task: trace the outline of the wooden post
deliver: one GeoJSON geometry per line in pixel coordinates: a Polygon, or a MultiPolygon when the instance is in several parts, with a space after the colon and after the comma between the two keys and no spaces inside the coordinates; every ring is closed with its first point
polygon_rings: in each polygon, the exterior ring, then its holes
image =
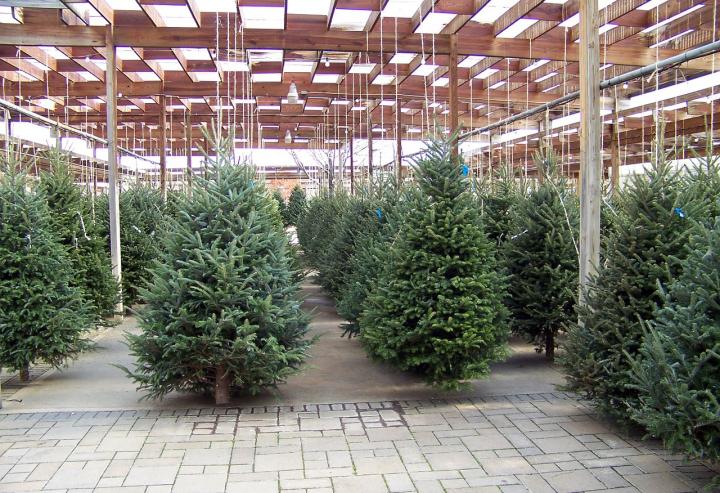
{"type": "MultiPolygon", "coordinates": [[[[116,281],[120,286],[122,279],[121,248],[120,236],[118,171],[117,148],[117,90],[116,49],[114,44],[112,26],[109,26],[106,31],[106,72],[105,76],[106,94],[106,114],[108,149],[109,214],[112,271],[116,281]]],[[[116,307],[116,311],[121,318],[124,311],[122,296],[116,307]]]]}
{"type": "Polygon", "coordinates": [[[370,116],[368,113],[368,122],[367,126],[368,128],[367,132],[368,148],[368,172],[370,180],[370,186],[372,186],[373,168],[373,144],[372,121],[370,116]]]}
{"type": "Polygon", "coordinates": [[[585,304],[585,296],[589,278],[595,273],[599,262],[600,234],[601,172],[601,132],[599,74],[598,0],[586,0],[580,3],[580,111],[582,116],[580,130],[581,212],[579,265],[580,273],[580,302],[585,304]]]}
{"type": "Polygon", "coordinates": [[[458,97],[458,63],[457,40],[457,35],[453,33],[450,37],[449,77],[449,87],[450,111],[449,116],[450,134],[453,138],[452,143],[452,152],[455,157],[459,152],[459,142],[457,133],[459,128],[458,97]]]}
{"type": "Polygon", "coordinates": [[[349,140],[350,158],[350,191],[351,195],[354,195],[354,167],[355,169],[354,162],[354,135],[351,131],[349,140]]]}
{"type": "Polygon", "coordinates": [[[618,137],[618,103],[616,97],[614,100],[614,112],[613,123],[610,127],[611,133],[610,152],[611,150],[611,181],[613,194],[619,193],[620,162],[620,157],[618,137]]]}
{"type": "Polygon", "coordinates": [[[164,94],[159,96],[160,112],[158,125],[159,127],[159,135],[158,140],[160,172],[160,189],[164,202],[167,198],[167,180],[166,157],[166,142],[167,138],[166,119],[166,98],[164,94]]]}
{"type": "Polygon", "coordinates": [[[184,125],[185,123],[185,142],[187,161],[187,169],[188,189],[190,190],[192,187],[193,172],[192,167],[192,129],[190,115],[190,109],[185,112],[184,125]]]}
{"type": "Polygon", "coordinates": [[[402,180],[402,136],[401,113],[401,103],[399,97],[397,100],[396,98],[395,119],[396,152],[395,172],[398,185],[402,180]]]}
{"type": "MultiPolygon", "coordinates": [[[[208,156],[210,155],[209,142],[207,138],[208,137],[203,137],[203,143],[205,151],[205,152],[208,156]]],[[[204,179],[208,180],[208,167],[207,158],[203,158],[204,170],[204,179]]]]}

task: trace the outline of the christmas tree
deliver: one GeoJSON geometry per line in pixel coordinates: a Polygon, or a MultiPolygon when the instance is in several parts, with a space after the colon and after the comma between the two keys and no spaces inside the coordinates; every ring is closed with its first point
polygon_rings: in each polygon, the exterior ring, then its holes
{"type": "Polygon", "coordinates": [[[337,311],[348,323],[342,325],[344,335],[351,337],[359,333],[358,320],[366,305],[366,301],[382,270],[389,245],[397,231],[402,213],[402,198],[401,189],[393,179],[386,180],[378,179],[368,188],[359,190],[358,195],[367,205],[366,213],[372,220],[362,223],[367,227],[355,232],[354,252],[347,261],[344,283],[340,290],[337,301],[337,311]]]}
{"type": "MultiPolygon", "coordinates": [[[[160,238],[165,230],[167,221],[170,217],[167,206],[163,201],[160,191],[144,184],[133,184],[128,189],[121,192],[119,197],[121,250],[122,260],[122,295],[125,306],[130,307],[139,301],[139,288],[145,285],[149,275],[147,270],[160,254],[160,238]]],[[[109,236],[109,212],[108,199],[105,194],[98,202],[95,208],[103,226],[105,235],[109,236]]],[[[169,204],[175,204],[180,198],[175,196],[169,204]]]]}
{"type": "Polygon", "coordinates": [[[288,216],[287,206],[285,201],[280,190],[278,189],[273,189],[272,194],[272,198],[276,201],[278,213],[283,224],[287,226],[287,214],[288,216]]]}
{"type": "Polygon", "coordinates": [[[79,288],[73,286],[73,266],[65,247],[56,236],[46,199],[42,193],[33,189],[26,175],[16,170],[21,164],[12,160],[0,172],[0,362],[2,366],[20,372],[21,381],[29,380],[29,366],[40,361],[59,367],[88,347],[90,343],[84,337],[84,332],[92,327],[93,312],[79,288]]]}
{"type": "Polygon", "coordinates": [[[299,219],[305,211],[307,207],[306,199],[306,195],[302,187],[298,185],[296,185],[291,192],[288,202],[287,209],[287,224],[292,225],[297,225],[299,219]]]}
{"type": "Polygon", "coordinates": [[[655,313],[654,321],[649,324],[650,329],[639,349],[633,365],[633,390],[638,392],[638,407],[632,409],[632,417],[647,428],[650,434],[661,439],[669,446],[690,456],[715,461],[720,460],[720,327],[720,216],[710,228],[701,226],[689,243],[691,253],[680,265],[681,274],[669,284],[667,291],[661,291],[662,303],[655,313]]]}
{"type": "Polygon", "coordinates": [[[501,359],[506,353],[505,344],[507,335],[506,312],[502,303],[505,293],[504,279],[497,272],[493,246],[482,231],[479,214],[466,175],[467,168],[457,156],[452,156],[450,142],[432,142],[416,165],[415,175],[418,186],[409,192],[407,208],[400,230],[386,255],[384,268],[360,318],[361,340],[371,355],[403,369],[419,373],[430,383],[447,388],[456,388],[464,381],[489,374],[489,363],[501,359]]]}
{"type": "Polygon", "coordinates": [[[576,318],[575,306],[578,284],[578,266],[577,239],[579,232],[579,214],[576,196],[569,188],[565,179],[559,172],[555,155],[551,151],[546,154],[536,156],[536,163],[544,179],[523,198],[514,205],[509,238],[504,242],[502,259],[508,276],[508,294],[506,305],[511,313],[511,325],[514,331],[526,335],[539,351],[545,350],[548,359],[553,360],[556,345],[555,336],[559,330],[576,318]]]}
{"type": "Polygon", "coordinates": [[[643,340],[643,320],[652,319],[654,306],[661,300],[657,293],[657,282],[666,283],[680,271],[676,262],[670,262],[670,257],[684,258],[687,253],[687,242],[693,219],[705,216],[705,204],[688,194],[679,172],[671,170],[665,152],[656,150],[651,168],[644,174],[634,175],[615,202],[617,215],[613,216],[601,267],[585,295],[586,305],[578,305],[579,324],[572,325],[567,338],[563,360],[569,388],[582,393],[593,400],[603,411],[620,420],[627,420],[630,410],[639,407],[637,390],[630,388],[630,356],[636,355],[643,340]]]}
{"type": "Polygon", "coordinates": [[[254,393],[281,382],[298,368],[305,358],[309,342],[304,339],[307,329],[307,318],[300,310],[299,287],[291,267],[288,240],[275,218],[276,207],[263,183],[256,179],[254,170],[233,161],[231,136],[216,143],[217,159],[209,158],[209,179],[194,179],[192,194],[179,205],[179,217],[170,222],[169,232],[163,237],[163,256],[150,270],[152,280],[141,292],[147,306],[140,314],[142,334],[128,336],[131,352],[137,359],[135,370],[128,373],[150,397],[160,397],[172,391],[213,392],[217,404],[227,404],[233,391],[244,390],[254,393]]]}
{"type": "Polygon", "coordinates": [[[480,183],[476,189],[479,193],[480,204],[484,229],[489,239],[499,246],[507,240],[513,220],[512,208],[524,198],[526,187],[524,180],[516,178],[511,165],[506,165],[500,167],[492,179],[480,183]]]}
{"type": "Polygon", "coordinates": [[[336,192],[332,194],[327,193],[313,199],[309,204],[306,213],[301,216],[297,224],[297,234],[304,253],[304,259],[308,266],[319,271],[319,279],[321,284],[327,286],[327,283],[323,274],[325,266],[331,253],[328,248],[328,244],[337,236],[348,202],[347,195],[342,192],[336,192]]]}
{"type": "Polygon", "coordinates": [[[47,159],[51,166],[51,171],[42,173],[40,185],[49,205],[51,223],[59,239],[68,250],[73,272],[71,283],[80,288],[86,297],[95,307],[99,321],[112,314],[119,297],[119,287],[112,274],[112,267],[106,246],[107,240],[98,224],[93,217],[91,201],[74,182],[74,177],[69,165],[67,155],[55,149],[47,151],[47,159]]]}

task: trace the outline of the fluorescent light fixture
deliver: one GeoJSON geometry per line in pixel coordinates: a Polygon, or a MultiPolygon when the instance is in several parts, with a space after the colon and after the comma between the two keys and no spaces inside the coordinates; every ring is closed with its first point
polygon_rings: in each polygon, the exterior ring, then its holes
{"type": "Polygon", "coordinates": [[[422,130],[419,128],[408,128],[406,131],[406,133],[411,134],[418,134],[422,133],[422,130]]]}
{"type": "Polygon", "coordinates": [[[395,79],[395,75],[383,74],[378,74],[372,82],[372,84],[377,85],[388,85],[392,84],[395,79]]]}
{"type": "Polygon", "coordinates": [[[281,82],[282,78],[282,74],[278,73],[254,73],[250,76],[253,82],[281,82]]]}
{"type": "Polygon", "coordinates": [[[372,72],[377,64],[369,63],[356,63],[352,65],[349,71],[350,74],[368,74],[372,72]]]}
{"type": "Polygon", "coordinates": [[[489,89],[496,89],[505,85],[506,83],[506,81],[499,81],[489,86],[489,89]]]}
{"type": "Polygon", "coordinates": [[[211,2],[197,2],[198,7],[201,12],[224,12],[231,13],[236,11],[237,4],[236,0],[214,0],[211,2]]]}
{"type": "Polygon", "coordinates": [[[233,99],[232,102],[234,105],[243,104],[247,104],[251,105],[256,103],[255,99],[253,98],[241,98],[237,99],[233,99]]]}
{"type": "Polygon", "coordinates": [[[283,29],[285,24],[285,11],[284,7],[245,6],[240,6],[239,9],[242,20],[243,27],[249,29],[283,29]]]}
{"type": "Polygon", "coordinates": [[[541,59],[534,62],[523,69],[523,71],[528,72],[530,72],[550,62],[550,60],[546,59],[541,59]]]}
{"type": "Polygon", "coordinates": [[[211,57],[208,48],[181,48],[180,50],[186,60],[199,61],[204,61],[211,60],[211,57]]]}
{"type": "Polygon", "coordinates": [[[689,14],[695,11],[704,7],[704,4],[699,4],[691,7],[669,18],[665,19],[660,22],[641,31],[641,33],[649,33],[655,31],[661,27],[668,24],[689,14]]]}
{"type": "Polygon", "coordinates": [[[159,81],[160,77],[156,74],[153,72],[135,72],[135,74],[140,80],[145,81],[159,81]]]}
{"type": "Polygon", "coordinates": [[[500,71],[498,69],[490,68],[489,68],[484,70],[475,76],[474,78],[481,79],[485,79],[498,72],[500,71]]]}
{"type": "Polygon", "coordinates": [[[331,105],[350,105],[351,103],[351,101],[347,100],[333,100],[332,102],[331,100],[331,105]]]}
{"type": "Polygon", "coordinates": [[[647,111],[641,112],[627,115],[628,118],[644,118],[644,117],[653,115],[654,111],[655,110],[649,110],[647,111]]]}
{"type": "Polygon", "coordinates": [[[179,62],[174,59],[168,59],[164,60],[154,60],[163,71],[182,71],[183,69],[179,62]]]}
{"type": "Polygon", "coordinates": [[[660,89],[629,98],[629,107],[632,108],[654,103],[660,101],[671,99],[712,87],[720,84],[720,72],[716,72],[699,77],[693,79],[660,89]]]}
{"type": "Polygon", "coordinates": [[[69,57],[55,47],[43,46],[39,48],[44,51],[47,55],[55,59],[68,59],[69,57]]]}
{"type": "MultiPolygon", "coordinates": [[[[580,122],[581,116],[580,111],[569,115],[557,118],[551,121],[551,129],[563,127],[569,125],[576,124],[580,122]]],[[[599,111],[601,116],[609,115],[612,111],[605,109],[599,111]]]]}
{"type": "Polygon", "coordinates": [[[128,47],[117,47],[116,50],[117,58],[124,60],[140,60],[140,58],[136,52],[132,48],[128,47]]]}
{"type": "Polygon", "coordinates": [[[542,92],[549,92],[554,90],[558,88],[562,84],[557,84],[555,85],[543,90],[542,92]]]}
{"type": "Polygon", "coordinates": [[[497,38],[515,38],[521,34],[527,29],[539,21],[535,19],[531,19],[521,18],[514,22],[509,26],[505,29],[496,35],[497,38]]]}
{"type": "Polygon", "coordinates": [[[374,127],[372,130],[373,133],[386,133],[387,131],[386,129],[379,127],[374,127]]]}
{"type": "Polygon", "coordinates": [[[88,81],[96,81],[100,80],[91,73],[87,71],[78,71],[80,72],[76,72],[78,76],[80,76],[83,80],[88,81]]]}
{"type": "Polygon", "coordinates": [[[382,106],[393,106],[395,105],[395,101],[393,100],[382,100],[380,104],[382,106]]]}
{"type": "Polygon", "coordinates": [[[445,77],[441,77],[437,79],[432,83],[433,88],[434,87],[447,87],[449,83],[449,78],[445,77]]]}
{"type": "Polygon", "coordinates": [[[538,129],[520,129],[508,132],[507,132],[499,136],[496,142],[499,143],[504,143],[513,140],[531,135],[538,133],[538,129]]]}
{"type": "Polygon", "coordinates": [[[663,4],[668,1],[666,0],[651,0],[646,3],[636,8],[639,10],[647,11],[655,8],[662,4],[663,4]]]}
{"type": "Polygon", "coordinates": [[[281,107],[280,105],[258,105],[257,108],[260,111],[280,111],[281,107]]]}
{"type": "Polygon", "coordinates": [[[419,66],[413,71],[411,75],[416,76],[421,76],[426,77],[431,75],[439,66],[431,64],[424,64],[419,66]]]}
{"type": "Polygon", "coordinates": [[[389,0],[381,13],[382,17],[388,17],[409,18],[413,17],[420,7],[424,0],[389,0]]]}
{"type": "Polygon", "coordinates": [[[330,12],[331,5],[333,4],[332,0],[313,0],[311,3],[306,0],[286,0],[287,14],[304,15],[327,16],[330,12]]]}
{"type": "Polygon", "coordinates": [[[391,59],[389,63],[394,64],[409,64],[416,57],[416,53],[403,53],[399,52],[394,55],[391,59]]]}
{"type": "Polygon", "coordinates": [[[605,71],[607,69],[612,67],[614,65],[610,63],[602,65],[599,69],[601,71],[605,71]]]}
{"type": "Polygon", "coordinates": [[[324,83],[339,84],[342,79],[342,74],[315,74],[313,79],[313,83],[324,83]]]}
{"type": "Polygon", "coordinates": [[[289,73],[312,73],[315,62],[311,61],[286,61],[283,65],[283,71],[289,73]]]}
{"type": "Polygon", "coordinates": [[[168,27],[198,27],[196,22],[192,14],[186,5],[152,5],[152,7],[161,17],[165,26],[168,27]]]}
{"type": "Polygon", "coordinates": [[[249,67],[246,62],[238,61],[219,61],[218,63],[220,71],[227,72],[249,72],[249,67]]]}
{"type": "Polygon", "coordinates": [[[654,48],[663,46],[673,41],[682,37],[695,31],[694,29],[689,29],[685,31],[658,42],[650,46],[650,48],[654,48]]]}
{"type": "Polygon", "coordinates": [[[106,3],[114,10],[136,10],[138,11],[142,9],[135,0],[106,0],[106,3]]]}
{"type": "Polygon", "coordinates": [[[324,111],[328,108],[321,106],[305,106],[305,111],[324,111]]]}
{"type": "Polygon", "coordinates": [[[558,72],[551,72],[534,80],[534,82],[538,83],[551,78],[558,74],[556,73],[558,72]]]}
{"type": "Polygon", "coordinates": [[[579,13],[575,14],[559,24],[560,27],[571,28],[579,24],[579,13]]]}
{"type": "Polygon", "coordinates": [[[484,56],[471,55],[466,57],[458,64],[458,67],[463,68],[470,68],[474,66],[485,58],[484,56]]]}
{"type": "Polygon", "coordinates": [[[372,11],[368,10],[334,9],[331,25],[331,29],[346,31],[364,31],[365,27],[369,21],[372,11]]]}
{"type": "Polygon", "coordinates": [[[283,62],[283,50],[268,49],[266,50],[247,50],[249,60],[251,64],[262,62],[283,62]]]}
{"type": "Polygon", "coordinates": [[[493,23],[498,19],[506,12],[516,4],[517,4],[519,0],[491,0],[470,19],[478,23],[491,24],[493,23]]]}
{"type": "Polygon", "coordinates": [[[425,33],[430,34],[439,34],[457,15],[453,13],[445,13],[429,12],[415,31],[415,33],[421,34],[425,33]]]}

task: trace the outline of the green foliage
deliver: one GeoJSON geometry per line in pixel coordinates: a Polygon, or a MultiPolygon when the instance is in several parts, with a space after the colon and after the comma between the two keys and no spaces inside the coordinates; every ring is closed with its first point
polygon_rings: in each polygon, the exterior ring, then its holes
{"type": "Polygon", "coordinates": [[[484,229],[489,239],[499,246],[507,239],[513,224],[512,208],[524,198],[526,191],[524,180],[517,179],[510,165],[500,167],[495,176],[490,180],[480,183],[477,189],[480,201],[484,229]]]}
{"type": "Polygon", "coordinates": [[[396,233],[403,214],[402,190],[394,180],[381,180],[376,181],[373,186],[365,190],[360,189],[358,195],[365,205],[365,217],[370,219],[363,221],[364,228],[356,230],[354,236],[354,251],[346,262],[344,282],[337,299],[337,311],[348,323],[343,325],[344,335],[358,335],[360,328],[358,322],[372,288],[377,282],[386,260],[387,250],[396,233]]]}
{"type": "Polygon", "coordinates": [[[272,197],[275,201],[277,205],[277,212],[283,225],[288,225],[287,218],[288,214],[288,210],[287,205],[279,189],[272,189],[272,197]]]}
{"type": "Polygon", "coordinates": [[[294,275],[287,237],[275,217],[276,207],[263,182],[256,179],[254,169],[233,162],[230,137],[219,141],[217,161],[211,159],[208,181],[198,177],[194,180],[192,194],[179,205],[179,217],[171,221],[168,232],[163,238],[163,256],[150,268],[151,282],[140,292],[147,305],[140,315],[143,334],[128,336],[129,345],[138,362],[130,375],[150,397],[160,397],[172,391],[208,392],[214,389],[217,403],[226,403],[231,390],[244,390],[254,393],[281,382],[298,368],[305,358],[309,341],[304,339],[307,329],[307,317],[300,311],[299,286],[294,275]]]}
{"type": "Polygon", "coordinates": [[[669,261],[672,256],[683,260],[687,253],[687,242],[693,220],[704,217],[706,204],[688,194],[680,174],[670,169],[666,154],[658,152],[655,156],[653,166],[646,174],[635,175],[616,200],[616,211],[607,241],[603,263],[586,294],[587,306],[578,308],[580,324],[574,324],[568,334],[563,362],[568,378],[568,387],[589,397],[604,411],[617,419],[627,420],[630,410],[639,407],[637,390],[630,388],[630,362],[626,355],[635,356],[643,340],[643,326],[641,321],[652,319],[654,306],[661,300],[657,293],[657,282],[667,283],[680,271],[677,263],[669,261]]]}
{"type": "Polygon", "coordinates": [[[536,160],[543,175],[543,180],[523,198],[519,193],[514,196],[519,199],[514,205],[508,204],[507,209],[512,209],[510,229],[510,235],[504,243],[502,259],[509,278],[506,305],[511,313],[511,325],[514,331],[522,334],[535,344],[537,351],[545,350],[548,359],[553,359],[557,332],[575,319],[575,302],[578,285],[578,268],[577,239],[579,232],[579,211],[576,195],[569,189],[566,179],[559,173],[555,155],[551,153],[545,156],[537,155],[536,160]]]}
{"type": "Polygon", "coordinates": [[[287,207],[286,222],[289,225],[297,225],[300,218],[305,212],[307,208],[307,203],[305,191],[303,189],[300,185],[296,185],[293,189],[289,198],[287,207]]]}
{"type": "Polygon", "coordinates": [[[93,312],[80,289],[72,285],[73,267],[66,248],[60,241],[50,220],[50,213],[44,194],[32,187],[26,175],[14,170],[21,164],[11,160],[0,173],[0,363],[4,367],[20,371],[24,378],[31,363],[42,361],[58,368],[90,345],[83,333],[92,327],[93,312]]]}
{"type": "Polygon", "coordinates": [[[456,388],[464,381],[489,374],[489,363],[504,357],[507,333],[506,312],[502,304],[505,292],[504,279],[497,272],[493,246],[482,231],[478,209],[469,188],[469,180],[463,176],[461,160],[452,156],[448,142],[431,142],[423,157],[415,164],[418,187],[409,191],[407,209],[394,242],[387,253],[384,268],[360,318],[361,340],[370,354],[402,369],[417,372],[429,382],[447,388],[456,388]]]}
{"type": "MultiPolygon", "coordinates": [[[[119,194],[121,252],[122,270],[122,291],[124,304],[129,307],[139,302],[139,288],[144,286],[149,277],[147,269],[161,255],[160,240],[169,217],[168,209],[159,190],[143,184],[134,184],[119,194]]],[[[96,211],[105,229],[105,233],[109,236],[109,209],[107,196],[103,196],[96,206],[96,211]]],[[[170,203],[174,209],[180,196],[176,195],[170,203]]]]}
{"type": "Polygon", "coordinates": [[[633,365],[633,389],[638,392],[638,407],[632,410],[632,417],[647,428],[651,435],[661,438],[667,445],[692,457],[720,460],[720,316],[720,216],[711,228],[702,227],[690,240],[691,253],[680,265],[681,274],[669,284],[667,292],[661,292],[663,304],[657,309],[649,332],[642,343],[633,365]]]}
{"type": "Polygon", "coordinates": [[[58,238],[68,251],[73,273],[71,281],[72,285],[81,289],[84,295],[94,306],[100,323],[102,318],[112,315],[119,296],[119,287],[112,274],[112,268],[106,244],[108,240],[103,233],[100,226],[93,217],[91,200],[74,182],[74,177],[69,165],[67,155],[56,150],[49,150],[47,157],[51,165],[51,171],[41,173],[40,187],[49,204],[50,220],[58,238]]]}
{"type": "Polygon", "coordinates": [[[341,224],[344,211],[347,206],[348,196],[341,192],[331,195],[323,195],[315,198],[309,203],[307,212],[300,217],[297,226],[297,235],[305,255],[305,260],[309,267],[320,270],[320,280],[322,285],[327,285],[327,281],[323,277],[323,269],[320,267],[326,265],[327,259],[330,254],[327,247],[329,242],[337,236],[337,230],[341,224]]]}

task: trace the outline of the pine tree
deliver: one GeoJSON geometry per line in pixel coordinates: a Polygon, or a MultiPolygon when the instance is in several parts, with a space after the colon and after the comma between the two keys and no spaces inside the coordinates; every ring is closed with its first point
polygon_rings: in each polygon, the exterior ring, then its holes
{"type": "Polygon", "coordinates": [[[543,180],[523,198],[513,206],[510,236],[503,244],[502,260],[509,278],[506,304],[511,313],[511,325],[514,331],[525,335],[535,345],[538,352],[544,350],[548,359],[553,360],[557,334],[559,330],[575,319],[575,302],[578,286],[578,270],[577,237],[579,233],[579,214],[576,196],[569,188],[565,179],[559,172],[555,156],[551,153],[536,156],[539,171],[543,174],[543,180]]]}
{"type": "Polygon", "coordinates": [[[323,272],[330,253],[327,247],[330,242],[337,236],[344,212],[348,204],[347,195],[342,192],[337,192],[333,194],[325,194],[315,198],[309,203],[307,211],[300,218],[297,225],[297,234],[305,256],[305,260],[309,267],[319,270],[320,283],[327,287],[323,272]]]}
{"type": "Polygon", "coordinates": [[[113,276],[111,263],[106,246],[107,240],[98,224],[92,216],[92,208],[90,200],[74,182],[74,177],[69,165],[67,155],[57,150],[49,150],[47,157],[51,165],[51,171],[42,173],[40,185],[49,205],[51,223],[59,239],[68,250],[73,269],[72,284],[81,289],[85,296],[95,307],[99,322],[105,317],[112,315],[119,296],[119,287],[113,276]]]}
{"type": "Polygon", "coordinates": [[[160,397],[172,391],[214,392],[216,404],[226,404],[233,390],[246,390],[252,393],[281,382],[298,368],[305,358],[309,342],[303,338],[307,330],[307,317],[300,310],[299,287],[291,267],[288,240],[275,218],[275,205],[263,183],[256,180],[254,170],[233,161],[231,136],[216,144],[218,158],[210,162],[209,179],[195,178],[193,185],[193,193],[180,204],[179,218],[171,221],[168,233],[163,238],[163,257],[151,267],[151,282],[140,292],[147,305],[140,315],[142,334],[128,336],[131,352],[137,359],[135,370],[127,372],[150,397],[160,397]]]}
{"type": "MultiPolygon", "coordinates": [[[[651,435],[661,438],[669,447],[693,457],[708,459],[718,462],[720,457],[720,216],[711,228],[701,226],[690,242],[690,253],[680,266],[681,273],[661,294],[663,303],[656,311],[648,332],[633,363],[633,389],[639,392],[638,407],[632,409],[632,418],[646,427],[651,435]]],[[[720,478],[716,478],[715,485],[720,486],[720,478]]]]}
{"type": "Polygon", "coordinates": [[[284,226],[288,224],[287,219],[288,213],[287,209],[287,205],[284,199],[280,190],[278,189],[273,189],[272,194],[273,198],[277,204],[278,213],[284,226]]]}
{"type": "Polygon", "coordinates": [[[417,372],[429,382],[447,388],[456,388],[465,380],[481,377],[489,373],[489,363],[504,357],[507,333],[506,312],[502,302],[505,292],[504,280],[497,272],[493,246],[482,231],[479,214],[461,160],[451,154],[449,142],[431,142],[424,155],[416,164],[415,174],[418,186],[409,193],[407,209],[398,233],[387,254],[385,266],[368,300],[368,306],[360,318],[361,340],[371,356],[387,361],[401,369],[417,372]]]}
{"type": "Polygon", "coordinates": [[[526,186],[524,180],[516,178],[511,166],[506,165],[499,168],[494,178],[481,183],[477,188],[479,195],[482,218],[484,229],[489,239],[499,246],[508,239],[513,220],[512,208],[524,198],[526,186]]]}
{"type": "MultiPolygon", "coordinates": [[[[149,277],[148,270],[154,260],[160,256],[160,238],[165,230],[167,222],[171,216],[168,211],[168,206],[163,201],[160,191],[144,184],[133,184],[128,189],[121,192],[119,196],[121,254],[122,258],[122,295],[125,306],[129,307],[139,302],[139,288],[144,286],[149,277]]],[[[96,206],[96,212],[104,229],[105,235],[109,237],[109,210],[107,195],[100,197],[96,206]]],[[[179,196],[168,203],[175,208],[175,202],[181,200],[179,196]]]]}
{"type": "Polygon", "coordinates": [[[292,225],[297,225],[300,218],[303,215],[307,208],[306,193],[300,185],[296,185],[291,192],[288,202],[287,211],[287,224],[292,225]]]}
{"type": "Polygon", "coordinates": [[[16,170],[20,163],[10,161],[0,173],[0,365],[20,373],[21,380],[28,381],[30,365],[41,361],[58,368],[89,346],[89,341],[84,338],[84,332],[92,327],[92,309],[79,289],[71,285],[73,271],[67,250],[57,237],[50,219],[50,212],[44,195],[32,187],[26,175],[16,170]]]}
{"type": "Polygon", "coordinates": [[[578,306],[580,324],[574,324],[568,334],[563,359],[569,389],[580,392],[593,400],[601,410],[620,420],[627,420],[630,411],[639,405],[637,391],[630,388],[630,361],[626,355],[635,356],[643,340],[642,320],[652,319],[654,306],[661,300],[657,293],[657,282],[665,284],[679,272],[677,264],[669,261],[670,257],[684,258],[687,253],[687,242],[693,218],[704,217],[705,204],[686,193],[680,174],[669,167],[666,153],[656,150],[652,167],[647,173],[633,176],[616,201],[616,212],[606,245],[603,262],[587,293],[585,306],[578,306]]]}

